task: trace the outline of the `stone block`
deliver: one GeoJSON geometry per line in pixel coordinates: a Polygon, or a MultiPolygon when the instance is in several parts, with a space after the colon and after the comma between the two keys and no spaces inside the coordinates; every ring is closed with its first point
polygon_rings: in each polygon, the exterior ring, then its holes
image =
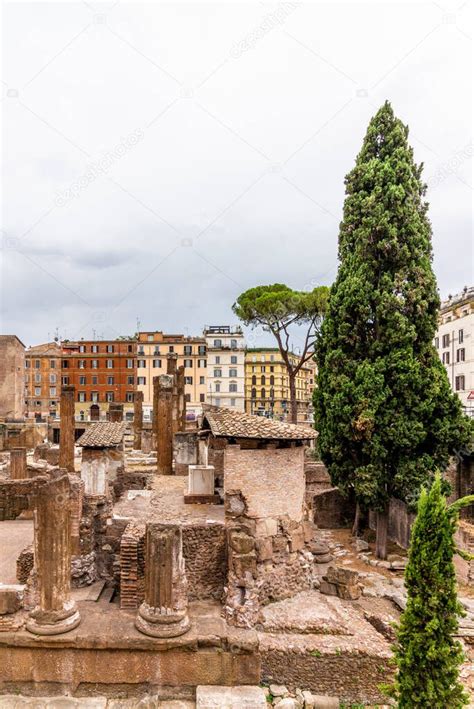
{"type": "Polygon", "coordinates": [[[0,615],[12,614],[19,610],[21,606],[22,586],[2,586],[0,589],[0,615]]]}
{"type": "Polygon", "coordinates": [[[327,581],[331,583],[348,585],[352,585],[357,583],[359,579],[359,575],[357,571],[343,567],[339,566],[329,566],[327,573],[327,581]]]}
{"type": "Polygon", "coordinates": [[[272,541],[274,553],[283,553],[287,552],[288,546],[288,541],[286,537],[282,535],[283,536],[275,536],[272,541]]]}
{"type": "Polygon", "coordinates": [[[330,595],[335,596],[339,595],[337,590],[338,588],[336,584],[328,582],[327,580],[323,579],[322,578],[320,585],[320,592],[325,595],[330,595]]]}
{"type": "Polygon", "coordinates": [[[312,541],[314,537],[315,531],[316,531],[314,523],[306,520],[307,521],[303,521],[303,529],[304,539],[306,543],[308,543],[312,541]]]}
{"type": "Polygon", "coordinates": [[[271,695],[272,693],[273,697],[284,697],[290,694],[287,687],[283,685],[271,684],[270,684],[269,689],[271,695]]]}
{"type": "Polygon", "coordinates": [[[271,518],[267,518],[263,519],[256,519],[256,537],[264,537],[273,536],[277,535],[278,531],[278,520],[271,518]]]}
{"type": "Polygon", "coordinates": [[[291,532],[289,538],[290,546],[290,550],[293,552],[303,549],[305,544],[304,539],[303,532],[302,528],[298,528],[291,532]]]}
{"type": "Polygon", "coordinates": [[[334,697],[312,694],[313,701],[313,705],[314,709],[339,709],[340,705],[340,701],[338,697],[334,697]]]}
{"type": "Polygon", "coordinates": [[[256,577],[256,556],[255,551],[247,554],[237,555],[232,556],[232,565],[234,572],[239,579],[245,578],[246,574],[249,573],[254,577],[256,577]]]}
{"type": "Polygon", "coordinates": [[[250,536],[243,533],[231,530],[229,537],[230,543],[231,548],[238,554],[248,554],[253,551],[255,544],[254,539],[250,536]]]}
{"type": "Polygon", "coordinates": [[[256,545],[257,555],[258,561],[265,561],[271,559],[273,555],[273,545],[271,536],[266,538],[259,539],[256,541],[256,545]]]}
{"type": "Polygon", "coordinates": [[[198,686],[196,690],[196,709],[244,709],[267,709],[266,694],[263,688],[255,686],[236,686],[232,687],[218,686],[198,686]]]}
{"type": "Polygon", "coordinates": [[[346,600],[356,600],[360,597],[361,593],[361,589],[359,584],[350,584],[352,585],[338,584],[337,587],[337,593],[340,598],[346,600]]]}

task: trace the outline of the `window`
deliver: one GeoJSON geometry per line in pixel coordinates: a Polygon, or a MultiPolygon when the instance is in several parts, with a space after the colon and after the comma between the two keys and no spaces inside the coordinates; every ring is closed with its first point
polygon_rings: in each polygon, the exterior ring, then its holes
{"type": "Polygon", "coordinates": [[[57,375],[54,373],[50,373],[50,377],[49,377],[51,385],[52,384],[56,384],[57,379],[57,375]]]}
{"type": "Polygon", "coordinates": [[[97,385],[98,383],[98,377],[96,376],[92,376],[92,385],[97,385]]]}
{"type": "Polygon", "coordinates": [[[206,346],[204,345],[199,345],[198,348],[198,353],[199,355],[203,355],[206,354],[206,346]]]}
{"type": "Polygon", "coordinates": [[[145,385],[146,383],[146,377],[139,377],[141,376],[137,377],[137,384],[140,385],[145,385]]]}
{"type": "Polygon", "coordinates": [[[216,398],[214,403],[215,403],[216,406],[220,406],[220,400],[221,402],[220,398],[216,398]]]}
{"type": "Polygon", "coordinates": [[[261,372],[265,372],[266,371],[265,366],[261,366],[261,372]]]}
{"type": "Polygon", "coordinates": [[[69,385],[69,376],[63,376],[62,379],[62,385],[69,385]]]}
{"type": "Polygon", "coordinates": [[[270,361],[273,361],[271,362],[275,361],[275,357],[272,353],[272,355],[270,355],[270,361]]]}
{"type": "Polygon", "coordinates": [[[215,359],[215,364],[220,364],[220,356],[216,356],[215,359]]]}
{"type": "Polygon", "coordinates": [[[114,345],[110,344],[106,345],[106,352],[109,353],[113,353],[114,351],[114,345]]]}
{"type": "Polygon", "coordinates": [[[216,382],[215,385],[215,390],[216,392],[220,392],[221,390],[221,386],[220,382],[216,382]]]}
{"type": "Polygon", "coordinates": [[[106,401],[109,402],[113,402],[114,400],[114,392],[112,391],[107,391],[106,394],[106,401]]]}
{"type": "Polygon", "coordinates": [[[69,368],[69,361],[67,360],[62,360],[62,368],[69,368]]]}
{"type": "Polygon", "coordinates": [[[30,362],[27,358],[25,361],[25,368],[30,368],[30,362]]]}
{"type": "Polygon", "coordinates": [[[172,345],[170,345],[168,350],[170,354],[171,353],[174,353],[174,346],[172,345]]]}
{"type": "Polygon", "coordinates": [[[222,377],[222,370],[219,368],[215,368],[214,371],[214,376],[215,378],[219,378],[222,377]]]}
{"type": "Polygon", "coordinates": [[[192,354],[192,346],[190,345],[185,345],[184,348],[184,353],[185,357],[186,355],[188,356],[192,354]]]}
{"type": "Polygon", "coordinates": [[[154,355],[159,355],[160,353],[160,347],[157,345],[155,345],[154,350],[154,355]]]}
{"type": "Polygon", "coordinates": [[[252,385],[256,385],[256,379],[257,379],[255,375],[254,376],[253,374],[252,379],[251,381],[252,385]]]}
{"type": "Polygon", "coordinates": [[[35,360],[35,368],[38,369],[40,368],[40,360],[36,359],[38,360],[35,360]]]}
{"type": "Polygon", "coordinates": [[[207,360],[205,359],[199,359],[198,362],[198,367],[201,368],[206,368],[207,366],[207,360]]]}
{"type": "Polygon", "coordinates": [[[204,385],[205,383],[205,378],[204,376],[200,376],[199,379],[199,383],[200,385],[204,385]]]}
{"type": "Polygon", "coordinates": [[[463,329],[460,329],[458,332],[458,341],[460,344],[463,343],[464,339],[464,334],[463,329]]]}
{"type": "Polygon", "coordinates": [[[153,368],[160,368],[162,367],[162,363],[161,359],[154,359],[153,362],[153,368]]]}
{"type": "Polygon", "coordinates": [[[455,390],[458,391],[463,391],[465,388],[465,377],[464,375],[460,375],[455,377],[455,390]]]}
{"type": "Polygon", "coordinates": [[[252,399],[256,399],[256,394],[257,396],[256,389],[257,388],[252,388],[251,393],[251,397],[252,399]]]}
{"type": "Polygon", "coordinates": [[[185,384],[193,385],[193,377],[191,376],[185,376],[184,378],[185,384]]]}
{"type": "Polygon", "coordinates": [[[252,356],[252,362],[256,362],[257,361],[257,357],[255,356],[256,355],[252,356]]]}
{"type": "Polygon", "coordinates": [[[442,338],[442,344],[443,348],[449,347],[450,343],[450,336],[449,334],[445,334],[442,338]]]}
{"type": "Polygon", "coordinates": [[[133,370],[134,364],[134,363],[133,359],[127,359],[126,364],[126,368],[130,369],[131,367],[133,370]]]}
{"type": "Polygon", "coordinates": [[[265,388],[262,388],[261,391],[261,399],[265,399],[266,393],[265,388]]]}
{"type": "Polygon", "coordinates": [[[55,369],[56,367],[56,361],[54,360],[50,360],[50,367],[51,369],[55,369]]]}
{"type": "Polygon", "coordinates": [[[133,347],[130,343],[127,348],[127,351],[130,353],[134,352],[133,351],[133,347]]]}
{"type": "Polygon", "coordinates": [[[204,402],[205,400],[205,394],[201,393],[199,396],[199,400],[200,402],[204,402]]]}
{"type": "Polygon", "coordinates": [[[132,402],[134,401],[134,397],[133,392],[126,392],[126,402],[132,402]]]}
{"type": "Polygon", "coordinates": [[[34,393],[35,391],[35,396],[40,396],[41,394],[41,387],[35,387],[34,393]]]}
{"type": "Polygon", "coordinates": [[[57,394],[57,392],[56,387],[50,387],[50,397],[56,396],[57,394]]]}
{"type": "Polygon", "coordinates": [[[85,362],[85,360],[79,360],[78,362],[78,366],[80,369],[84,369],[86,365],[85,362]]]}
{"type": "Polygon", "coordinates": [[[79,352],[81,353],[85,353],[86,351],[86,346],[84,345],[80,345],[79,348],[79,352]]]}
{"type": "Polygon", "coordinates": [[[40,407],[41,405],[41,401],[36,401],[35,403],[37,407],[40,407]]]}
{"type": "Polygon", "coordinates": [[[137,368],[146,368],[146,360],[142,359],[138,359],[137,362],[137,368]]]}
{"type": "Polygon", "coordinates": [[[148,335],[147,338],[148,341],[153,341],[154,337],[152,333],[151,335],[148,335]]]}
{"type": "Polygon", "coordinates": [[[232,367],[229,371],[229,376],[232,377],[237,377],[237,369],[233,368],[232,367]]]}
{"type": "Polygon", "coordinates": [[[94,353],[98,353],[99,351],[99,346],[95,344],[91,346],[91,352],[94,353]]]}
{"type": "Polygon", "coordinates": [[[130,385],[134,385],[134,376],[128,376],[127,379],[127,384],[130,385]]]}
{"type": "Polygon", "coordinates": [[[231,339],[231,347],[232,349],[236,349],[237,347],[237,340],[235,339],[231,339]]]}
{"type": "Polygon", "coordinates": [[[270,399],[272,399],[273,400],[275,395],[274,394],[274,390],[272,387],[270,390],[270,399]]]}
{"type": "Polygon", "coordinates": [[[449,364],[450,362],[450,353],[448,352],[443,352],[442,359],[443,363],[445,364],[449,364]]]}
{"type": "Polygon", "coordinates": [[[107,369],[111,369],[114,368],[114,360],[110,359],[107,359],[106,362],[106,367],[107,369]]]}
{"type": "Polygon", "coordinates": [[[80,376],[79,379],[79,385],[81,386],[85,386],[86,384],[86,376],[80,376]]]}
{"type": "Polygon", "coordinates": [[[99,393],[95,391],[93,391],[90,396],[90,400],[95,403],[99,401],[99,393]]]}
{"type": "Polygon", "coordinates": [[[86,393],[84,392],[79,392],[78,395],[78,401],[81,402],[85,402],[86,400],[86,393]]]}
{"type": "Polygon", "coordinates": [[[91,368],[96,369],[98,368],[98,360],[91,360],[91,368]]]}
{"type": "Polygon", "coordinates": [[[265,385],[266,381],[265,377],[263,374],[261,377],[261,384],[264,385],[265,385]]]}
{"type": "Polygon", "coordinates": [[[439,337],[435,337],[434,344],[435,348],[438,349],[439,349],[439,337]]]}
{"type": "Polygon", "coordinates": [[[191,359],[185,359],[184,362],[184,367],[187,368],[192,368],[193,364],[193,363],[191,359]]]}
{"type": "Polygon", "coordinates": [[[238,391],[237,384],[236,382],[230,382],[229,388],[229,392],[236,392],[238,391]]]}
{"type": "Polygon", "coordinates": [[[275,378],[272,374],[270,377],[270,385],[273,386],[274,386],[275,380],[275,378]]]}
{"type": "Polygon", "coordinates": [[[233,355],[231,357],[231,364],[237,364],[238,360],[237,356],[233,355]]]}
{"type": "Polygon", "coordinates": [[[40,383],[41,381],[41,374],[39,373],[35,373],[35,383],[40,383]]]}
{"type": "Polygon", "coordinates": [[[114,376],[108,376],[107,379],[107,383],[109,386],[113,386],[114,384],[114,376]]]}
{"type": "Polygon", "coordinates": [[[185,395],[185,401],[188,403],[190,403],[191,399],[191,395],[188,393],[186,394],[185,395]]]}
{"type": "Polygon", "coordinates": [[[217,348],[221,348],[222,346],[222,340],[220,339],[214,339],[213,344],[214,347],[217,348]]]}
{"type": "Polygon", "coordinates": [[[456,354],[456,361],[459,362],[464,362],[465,360],[465,348],[458,348],[456,354]]]}
{"type": "Polygon", "coordinates": [[[230,405],[231,407],[235,407],[236,405],[236,400],[235,398],[231,398],[230,401],[230,405]]]}
{"type": "Polygon", "coordinates": [[[143,355],[145,354],[143,345],[139,345],[137,354],[139,355],[143,355]]]}

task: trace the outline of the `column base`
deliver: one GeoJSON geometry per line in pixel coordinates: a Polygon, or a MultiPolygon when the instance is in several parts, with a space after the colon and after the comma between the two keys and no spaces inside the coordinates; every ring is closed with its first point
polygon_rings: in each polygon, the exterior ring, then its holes
{"type": "Polygon", "coordinates": [[[190,629],[190,621],[187,612],[166,614],[156,613],[146,604],[142,604],[139,609],[135,622],[135,626],[140,632],[149,636],[160,638],[168,638],[181,636],[190,629]]]}
{"type": "Polygon", "coordinates": [[[43,612],[39,609],[35,609],[30,615],[30,617],[26,623],[26,629],[30,632],[37,635],[57,635],[69,632],[78,626],[82,620],[74,602],[65,606],[63,611],[55,613],[53,612],[43,612]]]}

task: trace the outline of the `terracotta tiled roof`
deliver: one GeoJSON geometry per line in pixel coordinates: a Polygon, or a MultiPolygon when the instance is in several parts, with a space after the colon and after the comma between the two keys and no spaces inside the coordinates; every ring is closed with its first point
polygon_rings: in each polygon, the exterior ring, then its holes
{"type": "Polygon", "coordinates": [[[104,422],[99,422],[90,425],[78,440],[76,445],[84,447],[113,447],[119,445],[122,441],[126,428],[126,423],[104,422]]]}
{"type": "Polygon", "coordinates": [[[221,407],[205,406],[203,414],[203,428],[209,427],[215,437],[264,439],[271,440],[307,440],[317,438],[317,433],[313,428],[281,422],[221,407]]]}

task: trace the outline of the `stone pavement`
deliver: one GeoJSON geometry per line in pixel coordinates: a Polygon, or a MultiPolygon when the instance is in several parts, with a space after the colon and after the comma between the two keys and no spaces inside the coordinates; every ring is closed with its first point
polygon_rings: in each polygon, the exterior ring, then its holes
{"type": "Polygon", "coordinates": [[[0,584],[14,584],[18,583],[16,577],[16,560],[21,551],[27,546],[33,542],[33,520],[17,520],[8,521],[0,521],[0,584]]]}

